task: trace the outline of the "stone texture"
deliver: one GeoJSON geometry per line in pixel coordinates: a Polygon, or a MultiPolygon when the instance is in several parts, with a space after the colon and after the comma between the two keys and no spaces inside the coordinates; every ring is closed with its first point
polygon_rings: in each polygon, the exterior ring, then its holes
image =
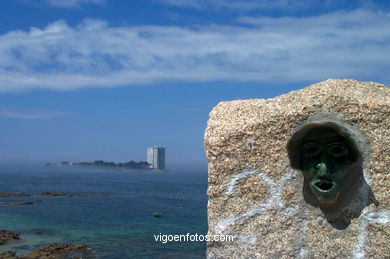
{"type": "MultiPolygon", "coordinates": [[[[209,235],[222,234],[232,234],[235,238],[233,242],[209,242],[207,253],[209,258],[376,258],[385,258],[390,256],[390,94],[390,88],[377,83],[330,79],[297,91],[291,92],[272,99],[256,99],[221,102],[211,112],[204,138],[205,150],[209,164],[208,211],[209,235]],[[352,218],[349,225],[343,229],[336,228],[328,222],[321,210],[306,203],[302,196],[302,172],[291,169],[287,153],[286,144],[294,132],[306,121],[324,119],[336,120],[358,132],[363,158],[363,173],[373,197],[368,197],[368,189],[356,190],[357,197],[376,201],[368,202],[357,218],[352,218]]],[[[362,202],[357,198],[356,203],[362,202]]]]}

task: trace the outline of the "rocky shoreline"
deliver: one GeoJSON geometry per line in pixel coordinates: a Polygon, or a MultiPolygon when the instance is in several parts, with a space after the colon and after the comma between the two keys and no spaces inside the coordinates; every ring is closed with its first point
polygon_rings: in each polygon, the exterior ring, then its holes
{"type": "MultiPolygon", "coordinates": [[[[77,258],[97,258],[88,246],[80,244],[55,243],[47,246],[36,248],[26,255],[20,256],[16,255],[16,253],[12,251],[5,252],[0,254],[0,259],[48,259],[77,258]]],[[[47,196],[56,197],[104,197],[108,195],[101,193],[80,193],[82,194],[74,193],[52,192],[45,192],[37,194],[32,194],[21,192],[0,192],[0,198],[15,197],[42,196],[49,197],[47,196]]],[[[12,231],[2,229],[4,230],[0,230],[0,245],[3,245],[20,240],[19,234],[12,231]]],[[[45,202],[45,200],[33,200],[31,201],[0,201],[0,205],[33,205],[33,204],[45,202]]]]}
{"type": "Polygon", "coordinates": [[[22,256],[18,256],[13,252],[11,251],[0,254],[0,259],[55,259],[72,258],[76,259],[80,258],[97,258],[88,246],[81,244],[54,243],[53,244],[35,249],[26,255],[22,256]]]}
{"type": "MultiPolygon", "coordinates": [[[[55,243],[50,245],[42,247],[36,248],[26,255],[20,256],[16,255],[16,253],[12,251],[8,251],[0,254],[0,259],[47,259],[78,258],[97,258],[92,251],[87,245],[79,244],[55,243]]],[[[7,230],[0,230],[0,245],[3,245],[20,240],[19,234],[13,231],[7,230]]]]}

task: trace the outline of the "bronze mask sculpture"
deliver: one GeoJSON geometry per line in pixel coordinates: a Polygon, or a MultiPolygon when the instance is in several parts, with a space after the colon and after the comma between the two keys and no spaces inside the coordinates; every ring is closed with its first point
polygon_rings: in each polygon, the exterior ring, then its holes
{"type": "Polygon", "coordinates": [[[304,178],[304,194],[312,205],[325,208],[331,206],[336,206],[347,199],[349,194],[353,191],[362,174],[360,154],[353,139],[349,133],[340,126],[331,124],[312,124],[295,133],[288,143],[288,150],[291,166],[302,171],[304,178]]]}

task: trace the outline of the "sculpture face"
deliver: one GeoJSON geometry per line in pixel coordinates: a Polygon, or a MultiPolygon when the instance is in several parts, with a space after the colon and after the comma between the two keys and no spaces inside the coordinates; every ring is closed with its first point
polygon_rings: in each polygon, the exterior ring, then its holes
{"type": "Polygon", "coordinates": [[[322,126],[310,130],[304,137],[301,148],[302,166],[302,170],[306,181],[309,185],[312,192],[320,204],[325,205],[331,205],[335,203],[352,184],[350,182],[354,175],[354,162],[352,146],[333,129],[329,127],[322,126]]]}

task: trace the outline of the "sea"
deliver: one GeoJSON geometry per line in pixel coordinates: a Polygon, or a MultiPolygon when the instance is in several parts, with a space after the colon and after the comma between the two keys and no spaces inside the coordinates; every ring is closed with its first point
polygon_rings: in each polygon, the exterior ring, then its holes
{"type": "Polygon", "coordinates": [[[24,255],[35,248],[58,242],[64,243],[85,244],[89,246],[97,258],[119,258],[205,258],[206,242],[155,242],[155,235],[181,235],[192,234],[205,235],[207,231],[207,172],[189,172],[179,171],[165,172],[122,170],[112,170],[97,168],[26,166],[8,166],[0,166],[0,192],[25,192],[33,195],[26,197],[0,197],[0,201],[35,201],[34,205],[0,205],[0,228],[15,231],[20,235],[21,240],[0,246],[0,252],[13,251],[20,255],[24,255]],[[106,197],[52,197],[38,195],[43,192],[86,193],[104,193],[106,197]],[[162,217],[154,217],[153,212],[159,212],[162,217]]]}

